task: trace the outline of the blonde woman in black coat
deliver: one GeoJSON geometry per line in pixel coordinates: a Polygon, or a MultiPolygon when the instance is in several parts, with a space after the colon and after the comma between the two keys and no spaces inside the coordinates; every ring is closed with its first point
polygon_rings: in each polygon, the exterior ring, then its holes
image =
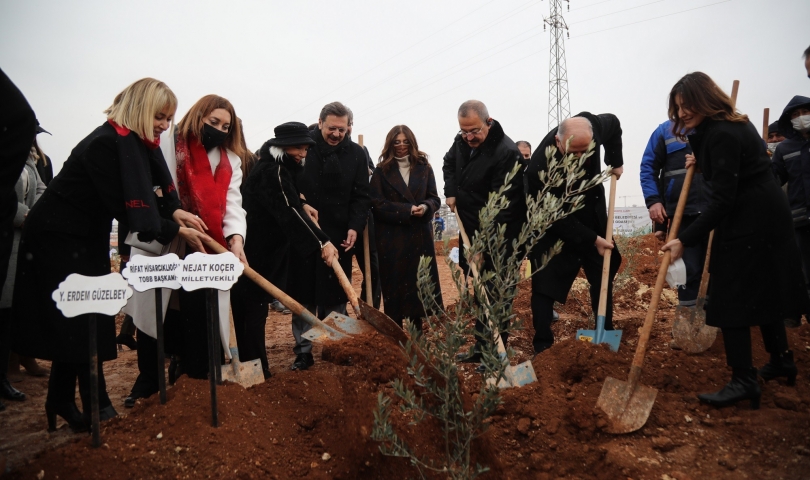
{"type": "MultiPolygon", "coordinates": [[[[721,407],[748,399],[754,409],[759,407],[761,391],[752,362],[750,327],[759,326],[770,361],[758,373],[766,380],[784,377],[789,385],[794,385],[797,369],[787,342],[784,318],[796,318],[808,310],[797,246],[793,238],[791,213],[785,196],[771,173],[771,164],[765,145],[748,117],[735,111],[730,99],[705,73],[695,72],[682,77],[672,88],[669,99],[669,115],[675,135],[691,132],[688,136],[696,161],[706,180],[712,182],[712,196],[708,208],[687,228],[661,249],[672,251],[672,262],[681,257],[684,246],[696,245],[714,229],[710,268],[711,280],[707,310],[707,324],[722,329],[727,362],[733,371],[731,380],[720,392],[698,395],[701,402],[721,407]]],[[[687,168],[695,162],[687,161],[687,168]]]]}
{"type": "MultiPolygon", "coordinates": [[[[126,222],[142,241],[156,240],[165,245],[178,235],[199,249],[207,236],[192,228],[180,227],[181,222],[203,230],[197,218],[181,209],[170,174],[158,145],[160,134],[170,126],[177,104],[176,96],[164,83],[149,77],[135,82],[122,91],[106,111],[107,120],[76,146],[58,174],[27,215],[20,243],[12,310],[12,350],[22,355],[51,360],[52,364],[45,407],[50,431],[55,428],[57,415],[65,419],[74,431],[88,430],[90,402],[89,325],[87,314],[71,318],[64,317],[51,298],[51,294],[68,275],[74,273],[90,276],[110,274],[109,235],[113,218],[126,222]],[[80,413],[74,401],[77,378],[85,416],[80,413]],[[153,190],[154,186],[160,186],[163,196],[160,200],[153,190]]],[[[102,421],[117,415],[106,392],[102,363],[116,358],[115,325],[113,316],[98,315],[97,327],[99,390],[99,406],[102,421]]]]}
{"type": "Polygon", "coordinates": [[[371,178],[370,193],[374,218],[384,307],[386,314],[401,325],[406,317],[421,329],[421,320],[427,313],[418,297],[417,274],[420,257],[431,257],[431,272],[436,288],[436,300],[440,306],[442,301],[431,223],[434,212],[438,211],[441,203],[437,191],[434,174],[425,153],[420,152],[413,132],[406,125],[398,125],[391,129],[386,138],[380,161],[371,178]]]}

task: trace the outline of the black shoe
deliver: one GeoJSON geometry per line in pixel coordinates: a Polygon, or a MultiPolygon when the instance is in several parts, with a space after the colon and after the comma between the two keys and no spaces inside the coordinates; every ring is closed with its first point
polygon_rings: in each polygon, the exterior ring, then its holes
{"type": "Polygon", "coordinates": [[[724,407],[733,405],[742,400],[750,400],[751,409],[759,409],[761,396],[761,390],[757,380],[757,371],[753,368],[747,368],[745,369],[734,369],[731,381],[718,392],[698,395],[698,398],[701,402],[718,407],[724,407]]]}
{"type": "Polygon", "coordinates": [[[541,346],[536,346],[534,347],[535,353],[533,358],[545,351],[549,349],[553,345],[539,345],[541,346]]]}
{"type": "Polygon", "coordinates": [[[71,402],[63,404],[51,404],[46,401],[45,407],[48,424],[48,431],[52,432],[56,430],[56,416],[58,415],[68,422],[69,428],[75,433],[85,432],[89,430],[89,426],[83,417],[82,413],[78,409],[75,403],[71,402]]]}
{"type": "Polygon", "coordinates": [[[168,379],[169,385],[174,385],[177,379],[181,376],[185,374],[185,370],[181,359],[176,356],[172,356],[168,370],[168,379]]]}
{"type": "Polygon", "coordinates": [[[100,422],[108,420],[118,416],[117,412],[111,404],[106,407],[99,410],[99,414],[100,418],[100,422]]]}
{"type": "Polygon", "coordinates": [[[291,367],[291,370],[306,370],[314,364],[314,359],[311,353],[303,353],[297,355],[295,360],[291,367]]]}
{"type": "Polygon", "coordinates": [[[766,381],[781,377],[786,377],[788,386],[794,386],[797,374],[797,368],[794,362],[793,352],[789,350],[779,355],[771,355],[771,360],[758,371],[759,376],[766,381]]]}
{"type": "Polygon", "coordinates": [[[486,368],[484,364],[482,363],[475,368],[475,372],[481,374],[485,374],[486,372],[486,368]]]}
{"type": "Polygon", "coordinates": [[[135,338],[131,335],[126,334],[122,333],[116,336],[116,344],[121,345],[125,345],[131,350],[137,350],[137,342],[135,338]]]}
{"type": "Polygon", "coordinates": [[[785,326],[788,328],[797,328],[801,326],[801,317],[797,318],[786,318],[784,321],[785,326]]]}
{"type": "Polygon", "coordinates": [[[0,382],[0,397],[7,400],[16,401],[23,401],[26,399],[26,395],[12,386],[7,378],[3,378],[0,382]]]}
{"type": "Polygon", "coordinates": [[[135,406],[136,402],[140,397],[131,395],[124,399],[124,407],[127,408],[132,408],[135,406]]]}
{"type": "Polygon", "coordinates": [[[461,353],[456,355],[456,361],[460,363],[478,363],[482,361],[482,354],[476,350],[471,356],[466,353],[461,353]]]}
{"type": "MultiPolygon", "coordinates": [[[[263,369],[263,371],[264,379],[267,380],[271,378],[272,376],[272,372],[268,369],[263,369]]],[[[313,362],[314,364],[314,361],[313,362]]]]}
{"type": "Polygon", "coordinates": [[[2,401],[0,401],[0,412],[4,411],[6,408],[5,404],[2,403],[2,401]]]}

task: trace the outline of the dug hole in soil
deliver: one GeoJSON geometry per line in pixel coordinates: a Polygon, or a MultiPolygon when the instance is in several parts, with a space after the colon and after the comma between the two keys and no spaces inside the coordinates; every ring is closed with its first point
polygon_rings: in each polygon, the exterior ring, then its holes
{"type": "MultiPolygon", "coordinates": [[[[723,354],[722,337],[704,354],[690,355],[668,348],[676,295],[670,290],[662,298],[640,382],[659,391],[648,421],[640,431],[622,436],[602,432],[606,422],[595,405],[606,377],[626,379],[659,265],[658,245],[652,236],[633,238],[624,253],[627,273],[617,281],[614,327],[624,331],[619,352],[573,339],[577,328],[586,328],[590,302],[585,279],[578,280],[567,303],[559,307],[561,319],[552,326],[559,343],[532,360],[539,381],[528,386],[502,390],[503,404],[496,410],[487,433],[473,444],[474,461],[492,468],[483,478],[671,479],[808,478],[810,469],[810,325],[787,330],[800,372],[794,388],[781,381],[764,382],[761,410],[750,410],[747,401],[722,410],[698,404],[696,394],[720,389],[730,378],[723,354]]],[[[138,402],[135,408],[102,425],[102,448],[92,449],[88,435],[76,435],[33,456],[3,451],[19,460],[9,477],[23,479],[128,478],[417,478],[420,474],[404,459],[382,456],[370,435],[378,391],[393,397],[392,380],[405,377],[407,361],[399,349],[383,336],[374,333],[323,346],[313,368],[304,372],[290,372],[285,365],[273,367],[275,375],[265,383],[246,390],[230,383],[218,388],[220,428],[211,427],[208,382],[183,377],[169,391],[167,405],[160,405],[156,396],[138,402]]],[[[398,433],[423,455],[443,451],[442,434],[437,424],[424,423],[414,427],[395,409],[392,418],[398,433]]],[[[513,364],[532,358],[531,335],[530,282],[523,282],[514,308],[525,327],[509,339],[517,354],[513,364]]],[[[275,312],[268,322],[268,353],[291,362],[289,322],[275,312]],[[274,343],[284,343],[283,354],[274,350],[274,343]],[[283,325],[271,335],[273,322],[283,325]]],[[[462,364],[459,371],[468,391],[477,391],[480,380],[472,365],[462,364]]],[[[757,329],[753,331],[755,365],[760,366],[768,361],[757,329]]],[[[443,290],[452,290],[449,271],[440,257],[443,290]]],[[[44,411],[37,411],[27,425],[44,427],[44,411]]],[[[65,437],[65,424],[53,436],[65,437]]],[[[137,374],[130,358],[131,379],[137,374]]]]}

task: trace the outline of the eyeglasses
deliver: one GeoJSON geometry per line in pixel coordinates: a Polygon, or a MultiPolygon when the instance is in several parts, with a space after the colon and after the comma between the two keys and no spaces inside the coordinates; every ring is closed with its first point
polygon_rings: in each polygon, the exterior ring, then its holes
{"type": "Polygon", "coordinates": [[[483,126],[479,128],[468,132],[461,130],[457,133],[463,138],[470,139],[481,133],[484,127],[483,126]]]}
{"type": "Polygon", "coordinates": [[[396,146],[401,145],[410,145],[410,142],[407,140],[402,141],[398,140],[394,140],[392,144],[396,146]]]}

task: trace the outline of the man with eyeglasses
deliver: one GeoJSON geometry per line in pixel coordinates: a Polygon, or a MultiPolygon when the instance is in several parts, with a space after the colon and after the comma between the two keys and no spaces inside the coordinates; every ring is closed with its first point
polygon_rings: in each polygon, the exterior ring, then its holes
{"type": "MultiPolygon", "coordinates": [[[[621,263],[621,257],[615,246],[604,238],[607,226],[607,210],[604,185],[600,184],[585,192],[583,205],[581,209],[553,224],[531,253],[534,273],[532,277],[532,310],[535,333],[532,344],[536,355],[549,348],[555,340],[551,327],[554,302],[565,303],[572,285],[581,267],[590,285],[591,302],[594,315],[598,309],[603,257],[605,251],[612,248],[605,328],[612,331],[612,294],[613,280],[621,263]],[[559,240],[563,241],[562,251],[551,259],[545,269],[536,271],[541,256],[559,240]]],[[[585,179],[593,178],[601,172],[601,148],[605,149],[605,163],[612,168],[618,179],[623,171],[621,126],[618,118],[611,114],[594,115],[587,111],[566,120],[549,132],[535,151],[526,170],[527,195],[536,196],[543,186],[538,173],[547,169],[546,147],[557,146],[555,156],[559,161],[565,154],[573,154],[578,157],[587,151],[592,140],[595,144],[594,153],[584,162],[585,179]]],[[[565,186],[549,192],[561,198],[565,186]]]]}
{"type": "MultiPolygon", "coordinates": [[[[446,203],[456,214],[471,239],[479,228],[478,214],[486,203],[491,192],[497,191],[503,186],[506,176],[517,164],[521,164],[522,156],[516,145],[505,133],[500,123],[491,118],[485,105],[476,99],[463,102],[458,111],[458,120],[460,129],[444,159],[443,168],[446,203]]],[[[525,202],[523,190],[522,167],[516,176],[511,179],[509,189],[504,193],[509,202],[508,207],[500,212],[496,218],[497,224],[506,224],[507,258],[511,255],[512,240],[517,237],[525,220],[525,202]]],[[[483,322],[476,320],[477,344],[473,355],[460,358],[461,362],[479,362],[481,358],[481,347],[484,341],[482,335],[485,330],[483,322]]],[[[482,270],[492,270],[493,266],[490,258],[485,255],[482,270]]],[[[462,254],[460,266],[466,271],[468,267],[462,254]]],[[[503,332],[502,337],[505,344],[509,334],[503,332]]]]}
{"type": "MultiPolygon", "coordinates": [[[[370,208],[367,156],[362,148],[350,140],[350,110],[340,102],[326,104],[321,111],[317,129],[310,130],[310,136],[316,143],[309,149],[298,180],[299,191],[302,195],[306,210],[313,209],[317,211],[317,220],[322,231],[328,235],[334,245],[338,245],[339,261],[345,273],[351,278],[351,261],[355,245],[365,226],[367,214],[370,208]]],[[[323,263],[318,256],[310,256],[304,264],[290,266],[288,273],[288,293],[306,308],[322,318],[333,311],[346,314],[347,297],[336,278],[333,269],[323,263]]],[[[293,315],[292,319],[296,358],[291,370],[305,370],[314,364],[311,342],[301,337],[310,327],[301,317],[293,315]]]]}

